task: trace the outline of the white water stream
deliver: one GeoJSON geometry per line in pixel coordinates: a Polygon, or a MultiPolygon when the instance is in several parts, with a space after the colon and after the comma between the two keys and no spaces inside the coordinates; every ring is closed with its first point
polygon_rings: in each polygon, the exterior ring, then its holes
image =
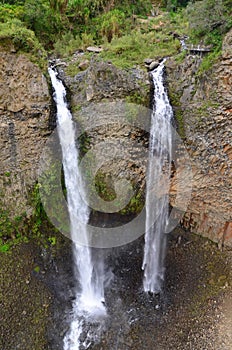
{"type": "Polygon", "coordinates": [[[144,274],[144,279],[143,283],[145,292],[158,293],[161,291],[165,273],[164,264],[166,245],[166,238],[165,229],[168,221],[169,205],[169,199],[168,195],[169,187],[169,182],[171,167],[171,154],[172,142],[171,121],[173,117],[173,113],[163,81],[164,60],[152,73],[154,88],[154,94],[153,109],[151,118],[150,143],[149,145],[150,153],[147,177],[146,204],[146,223],[145,242],[143,266],[144,274]]]}
{"type": "Polygon", "coordinates": [[[99,257],[94,262],[92,256],[91,249],[88,245],[88,237],[87,226],[89,219],[89,210],[85,200],[85,189],[82,175],[78,166],[79,155],[75,140],[75,129],[71,114],[66,103],[66,91],[64,85],[57,77],[56,71],[49,67],[49,72],[54,90],[54,98],[57,108],[57,125],[60,143],[62,151],[62,159],[67,196],[67,201],[69,213],[71,237],[73,241],[73,250],[74,272],[80,285],[76,288],[75,302],[73,304],[73,320],[69,331],[64,340],[64,350],[78,350],[80,346],[80,339],[84,319],[89,318],[94,318],[99,315],[106,315],[106,310],[104,304],[104,263],[103,258],[99,257]],[[79,235],[84,245],[77,244],[79,235]]]}

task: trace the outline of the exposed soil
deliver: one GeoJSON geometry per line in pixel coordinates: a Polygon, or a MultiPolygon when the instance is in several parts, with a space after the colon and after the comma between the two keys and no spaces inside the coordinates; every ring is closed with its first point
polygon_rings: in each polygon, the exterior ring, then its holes
{"type": "MultiPolygon", "coordinates": [[[[142,274],[141,267],[143,247],[143,242],[142,238],[126,246],[109,251],[105,251],[107,263],[111,267],[114,274],[114,279],[106,290],[106,303],[109,315],[99,343],[90,345],[89,349],[98,350],[154,350],[178,349],[183,350],[191,349],[196,350],[232,350],[232,285],[231,280],[232,254],[228,251],[220,252],[216,245],[203,238],[187,233],[180,229],[176,229],[169,237],[169,244],[166,262],[166,282],[163,293],[158,296],[149,296],[144,294],[142,290],[142,274]]],[[[4,350],[62,350],[63,338],[69,327],[69,318],[74,294],[73,289],[75,282],[72,271],[72,256],[70,242],[62,238],[57,246],[43,249],[35,243],[17,245],[10,252],[0,254],[1,270],[0,274],[1,282],[1,326],[0,330],[1,338],[0,348],[4,350]]]]}

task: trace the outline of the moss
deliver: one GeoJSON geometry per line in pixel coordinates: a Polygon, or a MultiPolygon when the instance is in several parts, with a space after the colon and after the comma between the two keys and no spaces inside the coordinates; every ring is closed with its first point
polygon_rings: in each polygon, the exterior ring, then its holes
{"type": "Polygon", "coordinates": [[[113,186],[112,185],[112,181],[111,177],[99,171],[98,171],[95,178],[95,185],[97,192],[101,198],[105,201],[111,201],[115,199],[116,198],[116,194],[113,186]]]}
{"type": "Polygon", "coordinates": [[[81,71],[78,66],[80,62],[81,61],[76,61],[76,62],[68,64],[67,68],[66,66],[65,72],[68,76],[73,77],[75,76],[81,71]]]}
{"type": "Polygon", "coordinates": [[[197,123],[197,127],[201,127],[205,125],[205,122],[203,118],[210,116],[211,110],[212,109],[217,108],[221,105],[217,102],[211,101],[212,100],[208,100],[206,101],[201,103],[198,108],[195,108],[194,113],[195,118],[197,123]]]}
{"type": "Polygon", "coordinates": [[[126,102],[131,103],[132,103],[145,106],[146,107],[150,106],[149,105],[149,91],[148,91],[150,87],[146,87],[148,86],[146,85],[141,84],[141,91],[136,91],[131,93],[127,96],[126,97],[126,102]]]}
{"type": "Polygon", "coordinates": [[[185,137],[184,119],[180,101],[180,94],[179,94],[172,90],[169,91],[169,96],[170,102],[173,108],[174,114],[177,124],[177,129],[178,133],[183,140],[185,137]]]}
{"type": "Polygon", "coordinates": [[[177,122],[177,128],[179,136],[183,139],[185,138],[185,131],[184,122],[183,113],[181,107],[179,107],[175,109],[175,115],[177,122]]]}
{"type": "Polygon", "coordinates": [[[200,78],[204,76],[213,66],[219,59],[221,55],[221,50],[217,51],[217,50],[209,54],[208,54],[203,58],[201,63],[196,74],[196,76],[200,78]]]}
{"type": "Polygon", "coordinates": [[[139,214],[142,210],[145,204],[145,199],[144,194],[140,192],[136,192],[132,198],[131,197],[130,201],[127,206],[120,211],[120,214],[125,215],[135,214],[139,214]]]}

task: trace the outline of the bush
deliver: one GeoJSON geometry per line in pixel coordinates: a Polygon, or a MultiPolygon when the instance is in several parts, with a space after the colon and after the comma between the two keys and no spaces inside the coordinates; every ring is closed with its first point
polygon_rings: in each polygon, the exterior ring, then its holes
{"type": "Polygon", "coordinates": [[[92,34],[84,33],[82,33],[81,40],[81,44],[80,48],[84,50],[89,46],[94,45],[94,40],[92,34]]]}
{"type": "Polygon", "coordinates": [[[37,55],[41,57],[45,56],[45,52],[43,48],[36,37],[33,31],[27,29],[21,21],[17,19],[13,19],[5,23],[0,23],[0,39],[3,46],[5,42],[6,45],[13,43],[15,49],[25,52],[31,53],[37,55]]]}
{"type": "Polygon", "coordinates": [[[113,64],[121,68],[129,68],[137,64],[142,64],[144,59],[148,57],[157,58],[163,57],[171,55],[175,53],[179,50],[180,44],[178,40],[173,40],[170,36],[167,41],[166,35],[161,33],[156,33],[152,32],[146,33],[142,33],[138,30],[134,30],[130,34],[123,36],[119,38],[114,37],[110,45],[107,45],[107,50],[101,53],[100,56],[107,60],[111,60],[113,64]]]}
{"type": "Polygon", "coordinates": [[[58,40],[54,45],[54,51],[57,56],[59,56],[66,57],[73,54],[77,49],[81,47],[81,40],[79,36],[74,37],[72,33],[70,32],[68,32],[64,34],[61,39],[58,40]]]}
{"type": "Polygon", "coordinates": [[[61,15],[61,13],[51,8],[49,2],[45,0],[36,0],[38,1],[30,0],[26,0],[24,6],[24,15],[23,20],[29,29],[33,30],[38,39],[43,43],[46,48],[52,48],[53,44],[64,30],[68,30],[69,26],[68,22],[66,17],[61,15]]]}
{"type": "Polygon", "coordinates": [[[227,31],[232,25],[232,22],[230,16],[230,8],[229,1],[221,0],[202,0],[198,1],[189,3],[186,9],[186,12],[189,20],[190,28],[193,32],[193,36],[200,38],[204,37],[205,43],[209,43],[215,46],[221,46],[221,35],[227,31]]]}
{"type": "Polygon", "coordinates": [[[15,18],[21,19],[23,15],[23,6],[19,5],[18,5],[0,4],[0,22],[6,22],[15,18]]]}
{"type": "Polygon", "coordinates": [[[108,12],[95,19],[96,24],[98,24],[96,27],[101,37],[106,37],[108,42],[111,42],[112,38],[116,36],[117,37],[121,36],[123,31],[125,28],[125,15],[122,11],[115,9],[113,10],[108,12]]]}

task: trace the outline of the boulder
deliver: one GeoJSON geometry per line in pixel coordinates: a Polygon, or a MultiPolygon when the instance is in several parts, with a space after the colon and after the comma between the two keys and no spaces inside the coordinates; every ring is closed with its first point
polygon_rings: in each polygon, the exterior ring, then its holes
{"type": "Polygon", "coordinates": [[[83,71],[87,69],[89,66],[89,60],[84,60],[83,62],[82,60],[78,66],[79,69],[83,71]]]}
{"type": "Polygon", "coordinates": [[[144,58],[144,64],[146,65],[150,65],[153,61],[154,60],[150,58],[146,58],[145,60],[144,58]]]}
{"type": "Polygon", "coordinates": [[[155,61],[153,61],[149,66],[149,70],[151,71],[158,67],[159,66],[159,62],[155,61]]]}
{"type": "Polygon", "coordinates": [[[89,52],[98,53],[99,53],[103,51],[103,48],[99,47],[91,46],[89,48],[88,46],[86,50],[89,52]]]}

